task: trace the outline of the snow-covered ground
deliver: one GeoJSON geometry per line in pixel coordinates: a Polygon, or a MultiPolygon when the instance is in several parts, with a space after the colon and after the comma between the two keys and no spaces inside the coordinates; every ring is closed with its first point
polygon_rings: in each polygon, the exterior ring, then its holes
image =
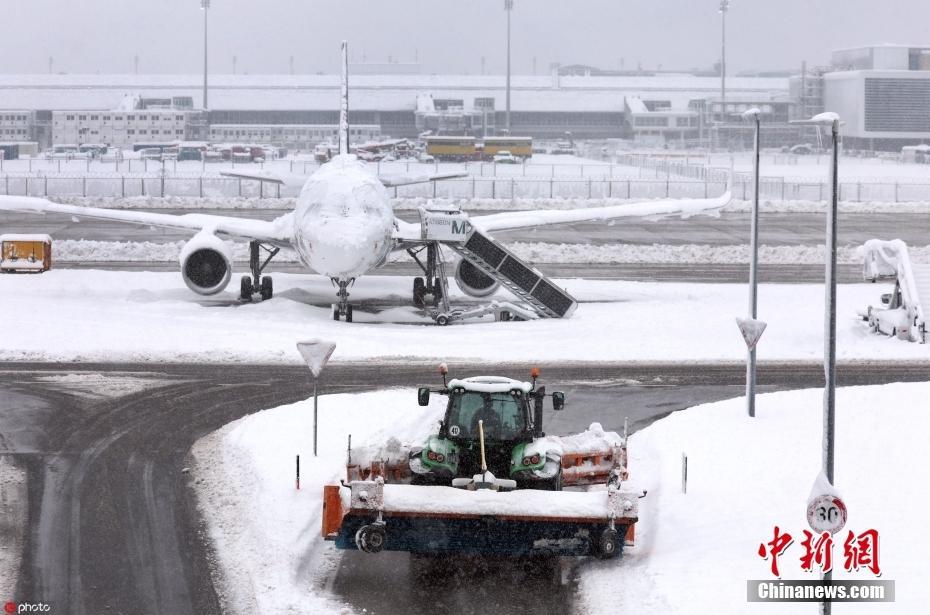
{"type": "MultiPolygon", "coordinates": [[[[641,520],[637,529],[637,547],[626,554],[621,564],[594,564],[583,574],[579,594],[583,611],[593,615],[619,612],[676,614],[817,613],[817,604],[747,605],[746,580],[771,578],[770,563],[757,555],[758,545],[772,539],[775,524],[795,537],[795,543],[778,563],[783,579],[817,580],[817,575],[800,570],[802,530],[807,529],[806,502],[821,464],[822,389],[765,394],[757,398],[757,418],[746,418],[744,397],[697,407],[673,415],[630,437],[631,471],[637,485],[648,490],[648,497],[641,501],[641,520]],[[681,494],[681,453],[688,454],[688,494],[681,494]]],[[[896,581],[896,602],[881,604],[840,604],[834,610],[844,613],[923,613],[930,598],[924,556],[930,549],[930,534],[914,523],[930,505],[930,466],[924,462],[922,436],[930,427],[930,419],[925,411],[930,383],[844,388],[837,391],[836,484],[849,510],[847,526],[837,537],[834,552],[834,579],[875,579],[867,570],[851,575],[843,571],[843,541],[849,529],[858,534],[872,527],[880,532],[881,579],[896,581]]]]}
{"type": "Polygon", "coordinates": [[[319,457],[312,456],[312,400],[271,409],[238,420],[198,441],[192,450],[198,506],[207,522],[210,538],[218,556],[216,586],[225,612],[234,615],[250,613],[313,613],[340,612],[342,605],[324,589],[338,562],[333,546],[321,539],[322,484],[344,478],[347,438],[351,433],[354,446],[382,444],[392,437],[416,443],[426,437],[444,410],[444,398],[435,395],[427,408],[417,406],[415,390],[400,389],[372,393],[323,396],[319,402],[319,457]],[[300,455],[302,490],[295,489],[296,455],[300,455]]]}
{"type": "MultiPolygon", "coordinates": [[[[930,181],[930,166],[925,164],[907,163],[894,159],[877,157],[867,158],[845,155],[840,158],[840,181],[892,181],[896,179],[912,181],[930,181]]],[[[805,155],[762,152],[760,163],[760,171],[763,176],[814,180],[826,178],[831,158],[830,153],[805,155]]],[[[695,165],[729,168],[732,163],[736,172],[751,172],[753,163],[753,157],[751,151],[727,154],[698,155],[684,151],[675,153],[657,152],[647,156],[654,160],[663,161],[684,162],[695,165]]]]}
{"type": "MultiPolygon", "coordinates": [[[[333,322],[329,305],[335,297],[330,281],[316,275],[276,274],[274,300],[262,303],[239,305],[235,284],[215,297],[200,297],[188,291],[178,273],[122,272],[87,270],[55,270],[39,275],[0,275],[0,289],[5,313],[23,316],[0,320],[0,360],[95,361],[128,361],[301,362],[294,343],[309,336],[331,339],[339,343],[333,360],[414,360],[437,357],[481,361],[645,361],[745,360],[745,348],[733,318],[746,313],[747,295],[746,285],[648,283],[567,279],[558,281],[582,303],[570,319],[517,322],[475,322],[447,327],[434,326],[422,313],[410,307],[411,282],[408,277],[365,276],[351,290],[354,302],[377,301],[383,310],[376,314],[357,309],[354,323],[333,322]]],[[[759,316],[770,324],[758,348],[759,360],[818,360],[822,357],[823,285],[760,285],[759,316]]],[[[878,305],[881,292],[891,292],[888,284],[840,285],[838,296],[838,357],[843,360],[930,359],[929,347],[871,333],[856,313],[870,304],[878,305]]],[[[464,299],[454,291],[453,302],[464,299]]]]}
{"type": "MultiPolygon", "coordinates": [[[[780,563],[783,579],[817,578],[801,571],[799,560],[807,497],[820,466],[821,389],[764,394],[757,398],[757,419],[747,419],[742,398],[697,407],[668,416],[630,438],[631,470],[635,486],[649,491],[642,501],[636,542],[619,561],[582,561],[576,612],[593,615],[623,612],[650,614],[702,613],[733,614],[751,612],[746,600],[746,580],[769,578],[769,563],[755,554],[759,544],[770,540],[775,524],[799,538],[780,563]],[[689,454],[688,495],[680,494],[680,461],[682,452],[689,454]]],[[[195,485],[218,557],[219,587],[230,613],[263,612],[315,613],[345,609],[326,589],[326,580],[338,564],[339,554],[320,538],[322,484],[343,476],[346,438],[351,432],[354,446],[385,443],[390,437],[417,442],[430,430],[442,411],[439,397],[426,409],[416,406],[414,390],[401,390],[327,396],[320,398],[320,457],[311,457],[312,402],[302,402],[257,413],[230,424],[199,441],[193,450],[195,485]],[[301,455],[302,490],[294,489],[294,462],[301,455]]],[[[913,524],[930,503],[926,485],[930,476],[914,434],[926,433],[930,422],[922,410],[930,385],[923,383],[850,388],[838,390],[836,480],[850,511],[847,528],[859,533],[873,527],[880,532],[882,579],[896,581],[897,603],[880,605],[842,605],[843,613],[921,613],[929,598],[922,559],[930,539],[913,524]]],[[[816,613],[817,604],[764,606],[772,613],[816,613]]],[[[842,569],[842,541],[833,554],[837,569],[842,569]]],[[[844,572],[835,572],[835,579],[851,578],[844,572]]],[[[854,578],[873,578],[860,571],[854,578]]]]}

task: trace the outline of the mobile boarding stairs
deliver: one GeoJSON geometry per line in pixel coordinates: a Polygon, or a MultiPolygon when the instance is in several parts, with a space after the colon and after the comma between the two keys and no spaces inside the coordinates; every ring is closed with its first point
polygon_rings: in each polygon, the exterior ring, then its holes
{"type": "Polygon", "coordinates": [[[438,324],[444,325],[454,321],[478,317],[493,313],[498,320],[516,317],[524,320],[542,318],[567,318],[577,309],[577,301],[538,270],[522,260],[486,233],[472,225],[466,213],[455,207],[436,209],[420,207],[419,237],[396,236],[404,245],[421,244],[429,251],[428,264],[422,263],[411,249],[407,249],[424,270],[428,278],[433,275],[440,286],[438,306],[430,314],[438,324]],[[448,301],[447,282],[439,246],[447,246],[473,266],[516,296],[519,302],[493,301],[485,305],[468,309],[452,309],[448,301]]]}
{"type": "Polygon", "coordinates": [[[895,280],[894,292],[882,296],[883,308],[869,306],[867,312],[862,315],[874,330],[895,335],[900,338],[927,343],[927,313],[930,306],[930,265],[912,263],[905,243],[900,240],[885,241],[874,239],[866,242],[863,247],[864,266],[863,275],[865,279],[874,282],[878,280],[895,280]]]}

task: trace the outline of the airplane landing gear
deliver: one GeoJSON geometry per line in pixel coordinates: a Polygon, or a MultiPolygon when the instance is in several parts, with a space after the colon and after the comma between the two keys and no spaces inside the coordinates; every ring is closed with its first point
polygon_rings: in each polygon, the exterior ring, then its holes
{"type": "Polygon", "coordinates": [[[348,287],[354,283],[354,278],[349,280],[340,280],[333,277],[332,281],[338,288],[337,296],[339,299],[339,303],[332,306],[334,320],[339,321],[343,316],[346,322],[353,322],[353,306],[348,303],[349,292],[348,287]]]}
{"type": "Polygon", "coordinates": [[[424,277],[416,277],[413,281],[413,302],[416,307],[441,307],[447,312],[449,308],[446,298],[447,280],[444,270],[438,242],[431,242],[417,249],[407,249],[408,253],[417,263],[425,275],[424,277]],[[417,255],[425,249],[426,251],[426,263],[422,262],[417,255]]]}
{"type": "Polygon", "coordinates": [[[243,275],[240,281],[240,300],[245,301],[251,301],[254,294],[259,293],[263,302],[273,297],[273,284],[271,276],[261,276],[263,271],[280,249],[276,247],[270,248],[257,241],[250,241],[250,267],[251,275],[243,275]],[[267,257],[262,263],[260,250],[267,252],[267,257]]]}

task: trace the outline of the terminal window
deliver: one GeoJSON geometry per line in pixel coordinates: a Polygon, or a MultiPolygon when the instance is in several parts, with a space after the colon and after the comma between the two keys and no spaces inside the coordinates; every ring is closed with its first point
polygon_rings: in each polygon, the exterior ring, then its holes
{"type": "Polygon", "coordinates": [[[876,132],[930,132],[930,80],[924,79],[880,78],[866,78],[865,83],[865,130],[876,132]]]}

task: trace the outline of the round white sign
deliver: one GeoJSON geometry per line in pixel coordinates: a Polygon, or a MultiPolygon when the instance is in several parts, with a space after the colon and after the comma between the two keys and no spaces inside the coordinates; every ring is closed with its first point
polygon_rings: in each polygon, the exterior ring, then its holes
{"type": "Polygon", "coordinates": [[[845,526],[847,518],[847,509],[845,504],[839,497],[832,495],[821,495],[811,499],[808,504],[807,517],[810,527],[817,532],[825,532],[836,533],[845,526]]]}
{"type": "Polygon", "coordinates": [[[456,425],[454,425],[450,427],[449,431],[450,435],[454,436],[454,437],[459,435],[460,433],[460,427],[456,425]]]}

